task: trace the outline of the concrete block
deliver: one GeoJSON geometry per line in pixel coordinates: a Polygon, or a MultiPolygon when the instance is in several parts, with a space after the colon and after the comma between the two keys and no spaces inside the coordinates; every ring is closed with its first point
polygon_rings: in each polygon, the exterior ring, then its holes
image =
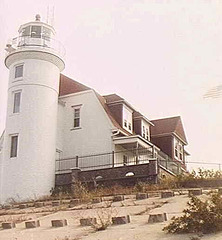
{"type": "Polygon", "coordinates": [[[92,203],[94,204],[99,203],[103,200],[99,197],[96,197],[92,199],[92,203]]]}
{"type": "Polygon", "coordinates": [[[52,227],[62,227],[67,226],[67,220],[65,219],[61,219],[59,220],[51,220],[52,227]]]}
{"type": "Polygon", "coordinates": [[[97,219],[95,218],[84,218],[80,219],[80,225],[83,226],[91,226],[92,224],[96,224],[97,223],[97,219]]]}
{"type": "Polygon", "coordinates": [[[191,195],[195,196],[202,195],[202,189],[200,188],[196,188],[198,189],[192,189],[188,190],[188,196],[193,196],[191,195]]]}
{"type": "Polygon", "coordinates": [[[3,209],[8,210],[10,210],[12,207],[12,205],[5,205],[4,204],[3,209]]]}
{"type": "Polygon", "coordinates": [[[21,204],[17,207],[19,207],[19,209],[23,209],[28,208],[28,204],[21,204]]]}
{"type": "Polygon", "coordinates": [[[69,207],[74,207],[80,204],[80,199],[71,199],[70,202],[69,207]]]}
{"type": "Polygon", "coordinates": [[[112,217],[112,222],[114,225],[125,224],[130,223],[130,216],[128,215],[126,216],[112,217]]]}
{"type": "Polygon", "coordinates": [[[124,195],[117,195],[113,196],[113,202],[122,201],[124,200],[124,195]]]}
{"type": "Polygon", "coordinates": [[[174,197],[174,192],[172,191],[163,191],[165,192],[161,192],[161,198],[165,198],[174,197]]]}
{"type": "Polygon", "coordinates": [[[34,205],[34,207],[39,208],[44,206],[44,202],[35,202],[34,205]]]}
{"type": "Polygon", "coordinates": [[[150,214],[148,219],[148,223],[155,223],[167,221],[167,217],[166,213],[161,213],[157,214],[150,214]]]}
{"type": "Polygon", "coordinates": [[[60,206],[60,201],[52,201],[52,207],[55,207],[60,206]]]}
{"type": "Polygon", "coordinates": [[[36,228],[40,226],[40,224],[39,220],[33,220],[31,221],[26,221],[25,223],[25,227],[28,228],[36,228]]]}
{"type": "Polygon", "coordinates": [[[3,223],[2,224],[2,228],[5,229],[11,229],[16,227],[14,222],[5,222],[3,223]]]}
{"type": "Polygon", "coordinates": [[[147,199],[148,198],[148,194],[146,193],[137,193],[136,196],[136,200],[140,200],[147,199]]]}

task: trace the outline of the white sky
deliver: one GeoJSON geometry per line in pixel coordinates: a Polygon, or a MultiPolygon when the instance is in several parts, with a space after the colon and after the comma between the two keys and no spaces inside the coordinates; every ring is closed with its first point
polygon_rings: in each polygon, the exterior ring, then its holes
{"type": "Polygon", "coordinates": [[[222,1],[218,0],[103,0],[72,0],[54,1],[40,0],[36,1],[26,0],[0,0],[0,133],[4,130],[6,108],[8,71],[4,64],[4,49],[8,39],[17,36],[17,30],[21,24],[34,20],[36,13],[40,14],[45,22],[47,15],[47,5],[55,7],[55,27],[57,31],[57,37],[64,45],[66,49],[66,68],[63,73],[76,80],[93,88],[101,94],[117,93],[150,119],[181,115],[189,143],[188,149],[191,154],[190,161],[218,162],[222,164],[220,149],[222,145],[222,98],[212,99],[204,99],[203,95],[209,89],[222,84],[222,1]]]}

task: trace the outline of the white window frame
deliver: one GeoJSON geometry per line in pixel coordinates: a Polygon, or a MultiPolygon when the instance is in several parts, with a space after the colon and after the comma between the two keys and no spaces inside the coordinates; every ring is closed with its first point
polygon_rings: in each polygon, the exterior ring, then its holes
{"type": "Polygon", "coordinates": [[[22,94],[22,90],[16,90],[18,91],[13,91],[12,94],[13,98],[12,96],[12,112],[13,114],[17,114],[21,112],[21,104],[22,94]],[[19,94],[20,98],[19,96],[19,103],[17,107],[16,103],[16,94],[19,94]],[[15,109],[18,108],[17,110],[15,109]]]}
{"type": "Polygon", "coordinates": [[[24,63],[21,63],[14,66],[14,78],[15,80],[22,79],[24,75],[24,63]],[[19,75],[20,76],[16,76],[17,74],[17,69],[20,67],[22,67],[22,72],[21,76],[19,75]]]}
{"type": "Polygon", "coordinates": [[[82,105],[74,105],[76,106],[72,106],[73,114],[73,125],[72,130],[75,129],[80,129],[81,127],[81,111],[82,105]],[[79,123],[78,126],[75,126],[75,120],[78,119],[79,119],[79,123]],[[79,116],[78,117],[75,115],[77,110],[79,110],[79,116]]]}
{"type": "Polygon", "coordinates": [[[175,138],[174,141],[174,155],[176,159],[183,162],[184,160],[184,153],[183,144],[179,140],[175,138]],[[181,158],[180,156],[182,156],[182,160],[181,158]]]}
{"type": "Polygon", "coordinates": [[[124,129],[131,133],[132,133],[133,129],[133,122],[132,115],[133,111],[128,107],[124,104],[122,106],[122,125],[124,129]]]}
{"type": "Polygon", "coordinates": [[[18,151],[19,139],[19,135],[17,134],[12,134],[14,135],[10,135],[10,158],[17,158],[18,156],[18,151]],[[16,144],[17,145],[13,146],[13,138],[17,137],[15,138],[17,138],[16,144]],[[13,148],[14,147],[17,149],[13,150],[13,148]]]}

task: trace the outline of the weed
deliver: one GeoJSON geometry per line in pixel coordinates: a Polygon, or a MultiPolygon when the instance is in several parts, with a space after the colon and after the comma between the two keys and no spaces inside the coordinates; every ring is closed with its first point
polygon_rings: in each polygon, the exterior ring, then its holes
{"type": "Polygon", "coordinates": [[[110,209],[104,208],[106,209],[98,209],[97,212],[97,223],[92,223],[91,227],[97,231],[101,231],[106,229],[111,225],[112,221],[112,217],[117,215],[117,210],[114,208],[108,208],[110,209]]]}
{"type": "Polygon", "coordinates": [[[171,223],[162,230],[164,230],[170,233],[210,233],[217,232],[222,230],[222,203],[221,198],[219,194],[212,194],[209,201],[202,201],[195,196],[191,196],[191,199],[188,203],[188,208],[183,211],[184,215],[180,217],[173,217],[171,223]]]}

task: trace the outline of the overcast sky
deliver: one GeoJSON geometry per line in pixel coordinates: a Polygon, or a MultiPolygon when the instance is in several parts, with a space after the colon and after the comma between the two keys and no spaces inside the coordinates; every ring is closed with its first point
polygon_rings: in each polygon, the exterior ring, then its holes
{"type": "Polygon", "coordinates": [[[66,67],[63,73],[76,80],[95,89],[100,94],[118,93],[149,119],[181,115],[189,143],[188,151],[192,154],[188,161],[198,161],[222,163],[220,149],[222,145],[222,98],[203,98],[204,94],[210,89],[222,84],[222,1],[218,0],[122,0],[86,0],[54,1],[40,0],[36,1],[28,0],[0,0],[0,135],[4,128],[7,99],[7,92],[8,70],[4,65],[5,47],[7,40],[18,35],[17,31],[21,24],[34,20],[37,13],[41,15],[43,21],[47,21],[47,5],[54,8],[54,26],[57,32],[57,37],[64,45],[66,49],[66,67]]]}

